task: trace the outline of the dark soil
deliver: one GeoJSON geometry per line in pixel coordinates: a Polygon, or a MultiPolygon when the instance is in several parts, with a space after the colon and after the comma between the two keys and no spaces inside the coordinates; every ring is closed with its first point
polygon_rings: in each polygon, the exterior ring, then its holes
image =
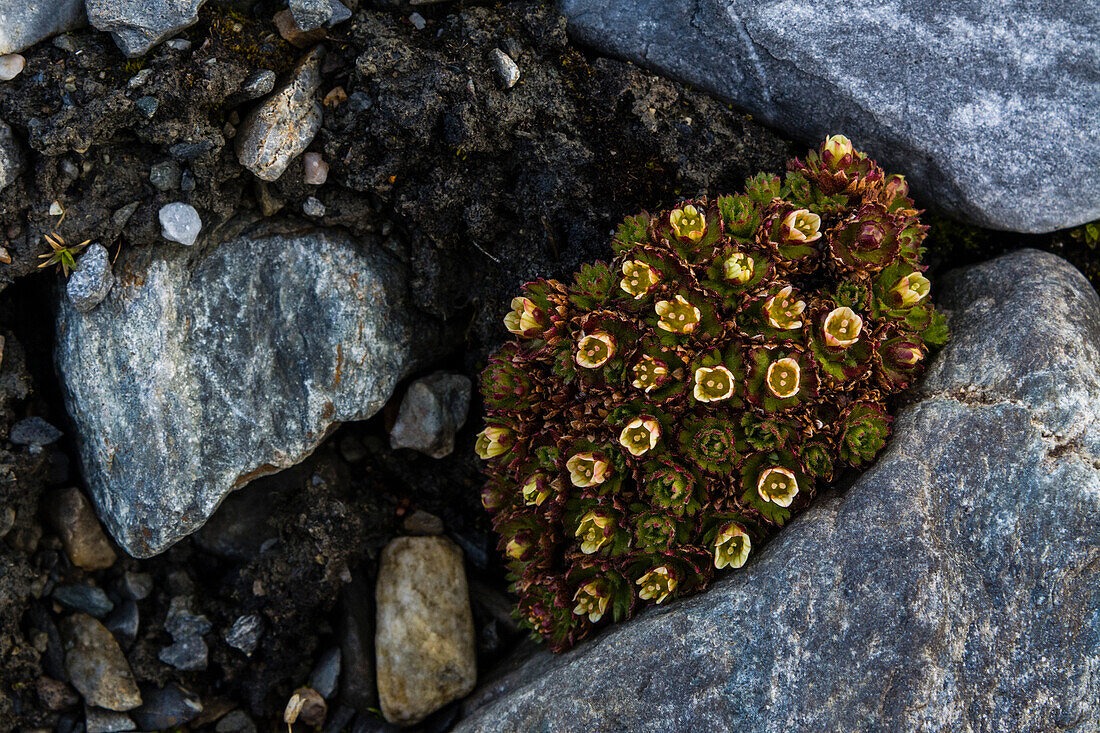
{"type": "MultiPolygon", "coordinates": [[[[70,243],[94,238],[110,250],[159,245],[158,209],[171,201],[186,201],[200,210],[210,242],[235,214],[300,217],[305,198],[316,195],[328,209],[320,223],[355,233],[381,232],[389,248],[409,264],[417,305],[466,332],[465,348],[435,364],[475,375],[506,334],[498,322],[520,284],[537,276],[568,277],[581,262],[608,257],[609,232],[624,215],[674,204],[679,197],[733,191],[758,169],[777,172],[801,149],[712,98],[620,62],[588,56],[567,39],[563,21],[544,3],[418,6],[429,25],[417,31],[404,11],[364,9],[329,33],[322,95],[342,86],[347,100],[325,106],[324,126],[311,147],[333,166],[323,187],[304,185],[299,163],[274,184],[262,184],[237,163],[231,136],[251,105],[234,96],[242,80],[257,68],[286,71],[303,52],[280,39],[271,20],[278,4],[263,1],[244,13],[210,2],[185,37],[193,42],[188,52],[159,47],[143,60],[125,60],[107,35],[90,30],[69,34],[75,53],[46,42],[26,52],[27,68],[15,81],[0,85],[0,113],[30,149],[28,171],[0,194],[0,239],[13,261],[0,267],[0,333],[6,340],[0,364],[0,437],[20,418],[37,415],[68,431],[51,361],[52,313],[61,276],[36,270],[46,233],[55,229],[70,243]],[[196,182],[193,191],[160,191],[149,183],[150,166],[174,159],[196,182]],[[502,90],[488,58],[497,47],[514,57],[523,74],[516,88],[502,90]],[[158,102],[151,118],[137,103],[144,97],[158,102]],[[48,212],[55,200],[67,211],[63,222],[48,212]],[[134,89],[129,82],[148,69],[148,80],[134,89]]],[[[324,651],[339,641],[344,589],[372,585],[377,554],[415,508],[435,513],[466,553],[471,578],[486,587],[474,601],[483,671],[515,641],[514,631],[492,603],[506,584],[478,497],[480,477],[471,446],[479,426],[477,400],[452,456],[441,460],[390,449],[386,432],[398,398],[366,423],[345,425],[307,461],[292,470],[260,480],[230,498],[208,527],[155,559],[140,561],[124,556],[110,569],[89,574],[72,567],[38,506],[45,488],[80,484],[77,456],[68,437],[36,454],[0,439],[0,512],[13,508],[16,524],[0,543],[0,730],[35,728],[73,730],[84,721],[80,704],[50,711],[37,692],[41,676],[65,680],[55,624],[64,614],[48,595],[58,583],[93,582],[117,601],[124,571],[152,573],[155,591],[139,604],[140,633],[126,653],[142,684],[181,683],[199,695],[207,710],[191,727],[211,729],[217,714],[241,707],[267,730],[324,651]],[[172,641],[162,627],[172,595],[194,594],[196,610],[213,621],[208,670],[181,673],[159,661],[157,652],[172,641]],[[228,645],[222,636],[237,617],[254,612],[264,619],[264,635],[251,658],[228,645]]],[[[1100,272],[1087,245],[1063,233],[1038,237],[988,232],[934,217],[929,257],[936,271],[1022,246],[1040,246],[1068,257],[1100,284],[1100,272]]],[[[447,727],[453,708],[425,723],[427,729],[447,727]]]]}

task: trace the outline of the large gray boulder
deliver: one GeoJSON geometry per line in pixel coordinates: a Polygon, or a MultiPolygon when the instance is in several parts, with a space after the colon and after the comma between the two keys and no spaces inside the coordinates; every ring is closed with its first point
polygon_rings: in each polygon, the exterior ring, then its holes
{"type": "Polygon", "coordinates": [[[106,527],[127,551],[138,557],[154,555],[201,526],[228,493],[258,477],[302,461],[341,421],[367,419],[383,406],[395,386],[440,340],[440,329],[409,306],[405,270],[376,242],[361,243],[335,232],[307,231],[240,236],[202,254],[174,246],[125,251],[116,264],[117,283],[96,309],[81,313],[66,297],[59,300],[55,357],[69,414],[75,425],[85,478],[106,527]]]}
{"type": "Polygon", "coordinates": [[[970,0],[949,3],[918,0],[558,0],[572,33],[582,42],[718,94],[770,124],[815,146],[826,134],[844,133],[891,171],[905,173],[926,206],[936,206],[981,225],[1004,230],[1043,232],[1100,219],[1100,128],[1095,119],[1100,100],[1100,6],[1092,0],[987,2],[970,0]]]}
{"type": "Polygon", "coordinates": [[[1100,302],[1085,278],[1052,254],[1021,251],[947,277],[939,286],[939,301],[951,311],[952,341],[934,361],[916,402],[900,412],[891,441],[873,466],[847,491],[826,494],[762,549],[753,560],[702,595],[648,613],[556,658],[544,651],[473,695],[458,731],[739,731],[837,730],[940,731],[1099,730],[1100,562],[1100,302]]]}
{"type": "Polygon", "coordinates": [[[78,28],[86,23],[84,0],[0,0],[0,54],[7,54],[21,51],[42,40],[54,35],[78,28]]]}
{"type": "Polygon", "coordinates": [[[85,0],[89,23],[100,31],[109,32],[119,49],[128,57],[143,56],[162,41],[197,22],[199,9],[206,0],[85,0]]]}

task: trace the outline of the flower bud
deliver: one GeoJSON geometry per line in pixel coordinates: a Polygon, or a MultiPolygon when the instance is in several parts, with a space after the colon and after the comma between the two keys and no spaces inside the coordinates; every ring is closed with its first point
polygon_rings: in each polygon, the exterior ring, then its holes
{"type": "Polygon", "coordinates": [[[525,482],[521,488],[521,492],[525,504],[529,506],[540,506],[552,492],[548,478],[542,474],[534,474],[525,482]]]}
{"type": "Polygon", "coordinates": [[[732,282],[743,284],[751,280],[754,274],[755,263],[752,257],[747,254],[739,252],[735,252],[726,259],[723,264],[723,271],[725,279],[732,282]]]}
{"type": "Polygon", "coordinates": [[[590,622],[595,623],[601,620],[606,612],[610,598],[610,590],[607,581],[597,578],[582,585],[577,589],[573,599],[577,604],[573,610],[575,615],[588,617],[590,622]]]}
{"type": "Polygon", "coordinates": [[[722,529],[716,537],[713,550],[714,554],[714,564],[717,569],[722,569],[726,567],[740,568],[747,562],[751,549],[751,541],[749,535],[737,524],[731,523],[722,529]]]}
{"type": "Polygon", "coordinates": [[[541,330],[543,326],[540,312],[531,299],[524,297],[516,297],[511,302],[511,311],[504,317],[504,324],[508,331],[516,335],[527,336],[533,330],[541,330]]]}
{"type": "Polygon", "coordinates": [[[890,292],[901,307],[910,307],[917,304],[930,294],[930,281],[920,273],[915,272],[904,276],[890,292]]]}
{"type": "Polygon", "coordinates": [[[780,230],[784,239],[789,242],[810,243],[821,238],[820,227],[821,221],[820,216],[805,209],[800,209],[791,212],[784,218],[780,230]]]}
{"type": "Polygon", "coordinates": [[[677,580],[671,569],[666,566],[659,566],[646,573],[635,582],[641,587],[638,594],[640,598],[647,600],[653,600],[655,604],[660,604],[674,592],[677,586],[677,580]]]}
{"type": "Polygon", "coordinates": [[[827,166],[834,171],[844,166],[845,157],[853,154],[854,152],[851,141],[846,137],[842,135],[832,135],[826,139],[823,148],[823,158],[827,166]]]}
{"type": "Polygon", "coordinates": [[[575,536],[581,540],[581,551],[585,554],[593,554],[610,542],[613,526],[612,518],[600,513],[596,510],[591,510],[581,518],[575,536]]]}
{"type": "Polygon", "coordinates": [[[514,441],[514,435],[510,429],[493,426],[489,426],[479,433],[475,445],[475,452],[483,459],[489,459],[505,453],[511,446],[514,441]]]}

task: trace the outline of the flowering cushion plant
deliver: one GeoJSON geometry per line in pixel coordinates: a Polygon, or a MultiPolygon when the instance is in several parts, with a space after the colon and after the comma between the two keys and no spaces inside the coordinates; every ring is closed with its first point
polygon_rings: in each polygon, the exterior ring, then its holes
{"type": "Polygon", "coordinates": [[[524,624],[556,650],[566,649],[601,624],[628,618],[644,603],[660,604],[703,589],[720,569],[743,567],[755,547],[807,504],[840,467],[865,465],[882,449],[890,431],[885,400],[914,381],[930,351],[946,342],[945,320],[929,303],[930,286],[920,259],[924,231],[901,176],[889,175],[837,134],[803,160],[792,161],[785,179],[761,173],[747,182],[745,194],[683,202],[671,211],[628,217],[613,239],[614,262],[585,265],[571,285],[548,279],[527,284],[503,320],[515,338],[490,359],[481,382],[488,416],[476,450],[488,462],[483,504],[492,514],[524,624]]]}

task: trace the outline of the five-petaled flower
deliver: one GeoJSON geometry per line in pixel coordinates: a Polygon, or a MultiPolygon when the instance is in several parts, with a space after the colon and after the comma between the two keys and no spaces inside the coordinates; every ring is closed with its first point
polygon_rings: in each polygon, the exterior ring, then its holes
{"type": "Polygon", "coordinates": [[[677,294],[673,301],[662,300],[657,302],[655,306],[655,312],[660,317],[657,325],[660,329],[675,333],[692,333],[700,322],[701,315],[700,310],[694,306],[681,295],[677,294]]]}
{"type": "Polygon", "coordinates": [[[672,210],[670,214],[670,224],[677,237],[688,239],[693,242],[699,242],[705,234],[706,228],[706,222],[703,213],[697,210],[695,206],[690,204],[684,207],[672,210]]]}
{"type": "Polygon", "coordinates": [[[602,457],[592,452],[583,452],[570,457],[565,464],[573,485],[582,488],[586,488],[599,485],[605,482],[610,475],[611,469],[609,462],[602,457]]]}
{"type": "Polygon", "coordinates": [[[821,221],[820,216],[805,209],[799,209],[789,213],[783,220],[781,230],[787,241],[791,242],[810,243],[820,239],[821,235],[820,229],[821,221]]]}
{"type": "Polygon", "coordinates": [[[640,577],[635,583],[641,587],[638,593],[639,597],[646,600],[650,600],[659,605],[674,592],[677,586],[677,580],[673,572],[666,566],[662,565],[655,568],[640,577]]]}
{"type": "Polygon", "coordinates": [[[720,531],[716,537],[713,550],[714,554],[714,564],[717,569],[722,569],[726,567],[740,568],[747,562],[751,549],[751,541],[749,536],[742,527],[734,523],[730,523],[720,531]]]}
{"type": "Polygon", "coordinates": [[[772,502],[782,507],[789,507],[792,503],[799,490],[797,480],[793,472],[785,468],[776,466],[765,470],[760,474],[757,485],[757,492],[761,499],[772,502]]]}
{"type": "Polygon", "coordinates": [[[696,369],[694,376],[694,398],[701,402],[716,402],[728,399],[735,393],[735,382],[733,374],[725,366],[720,365],[713,367],[700,367],[696,369]]]}
{"type": "Polygon", "coordinates": [[[635,388],[641,389],[648,393],[660,385],[662,377],[668,375],[668,368],[664,363],[648,355],[643,355],[632,368],[634,378],[631,383],[635,388]]]}
{"type": "Polygon", "coordinates": [[[542,474],[534,474],[525,482],[521,488],[521,493],[525,504],[529,506],[538,506],[542,504],[551,493],[550,483],[547,477],[542,474]]]}
{"type": "Polygon", "coordinates": [[[777,360],[769,365],[766,374],[766,382],[767,388],[776,398],[785,399],[793,396],[798,393],[801,383],[801,371],[798,363],[794,358],[786,357],[777,360]]]}
{"type": "Polygon", "coordinates": [[[800,317],[806,308],[806,302],[794,299],[792,286],[787,285],[776,294],[768,298],[765,302],[765,309],[771,326],[780,330],[795,330],[801,328],[803,323],[800,317]]]}
{"type": "Polygon", "coordinates": [[[622,269],[623,277],[620,282],[620,288],[637,299],[643,298],[659,281],[659,273],[651,266],[639,260],[629,260],[623,262],[622,269]]]}
{"type": "Polygon", "coordinates": [[[914,272],[903,277],[891,291],[902,307],[914,306],[930,294],[930,281],[920,273],[914,272]]]}
{"type": "Polygon", "coordinates": [[[611,541],[609,529],[613,524],[612,518],[593,510],[585,514],[580,521],[575,536],[581,540],[581,551],[585,554],[593,554],[611,541]]]}
{"type": "Polygon", "coordinates": [[[541,321],[539,311],[531,299],[524,297],[516,297],[511,300],[511,311],[504,317],[504,324],[508,331],[515,335],[523,336],[528,335],[532,329],[540,329],[543,325],[541,321]]]}
{"type": "Polygon", "coordinates": [[[620,444],[632,455],[636,457],[643,455],[656,446],[661,434],[660,424],[655,420],[647,417],[638,417],[629,422],[622,430],[619,437],[620,444]]]}
{"type": "Polygon", "coordinates": [[[726,280],[743,284],[751,280],[754,274],[755,264],[753,259],[750,255],[740,252],[735,252],[727,258],[723,263],[723,272],[726,280]]]}
{"type": "Polygon", "coordinates": [[[576,354],[576,363],[583,367],[591,369],[597,368],[603,365],[612,358],[616,350],[615,338],[609,333],[598,331],[591,334],[583,335],[578,342],[576,354]]]}
{"type": "Polygon", "coordinates": [[[573,610],[575,615],[588,617],[590,622],[595,623],[601,620],[607,609],[610,598],[610,594],[607,581],[596,579],[583,584],[577,590],[573,599],[577,604],[573,610]]]}
{"type": "Polygon", "coordinates": [[[845,348],[854,344],[859,340],[863,323],[862,318],[847,306],[842,306],[831,311],[825,318],[823,330],[826,343],[832,347],[845,348]]]}
{"type": "Polygon", "coordinates": [[[506,428],[489,426],[479,433],[475,444],[475,452],[483,459],[489,459],[505,453],[511,446],[514,437],[512,431],[506,428]]]}

